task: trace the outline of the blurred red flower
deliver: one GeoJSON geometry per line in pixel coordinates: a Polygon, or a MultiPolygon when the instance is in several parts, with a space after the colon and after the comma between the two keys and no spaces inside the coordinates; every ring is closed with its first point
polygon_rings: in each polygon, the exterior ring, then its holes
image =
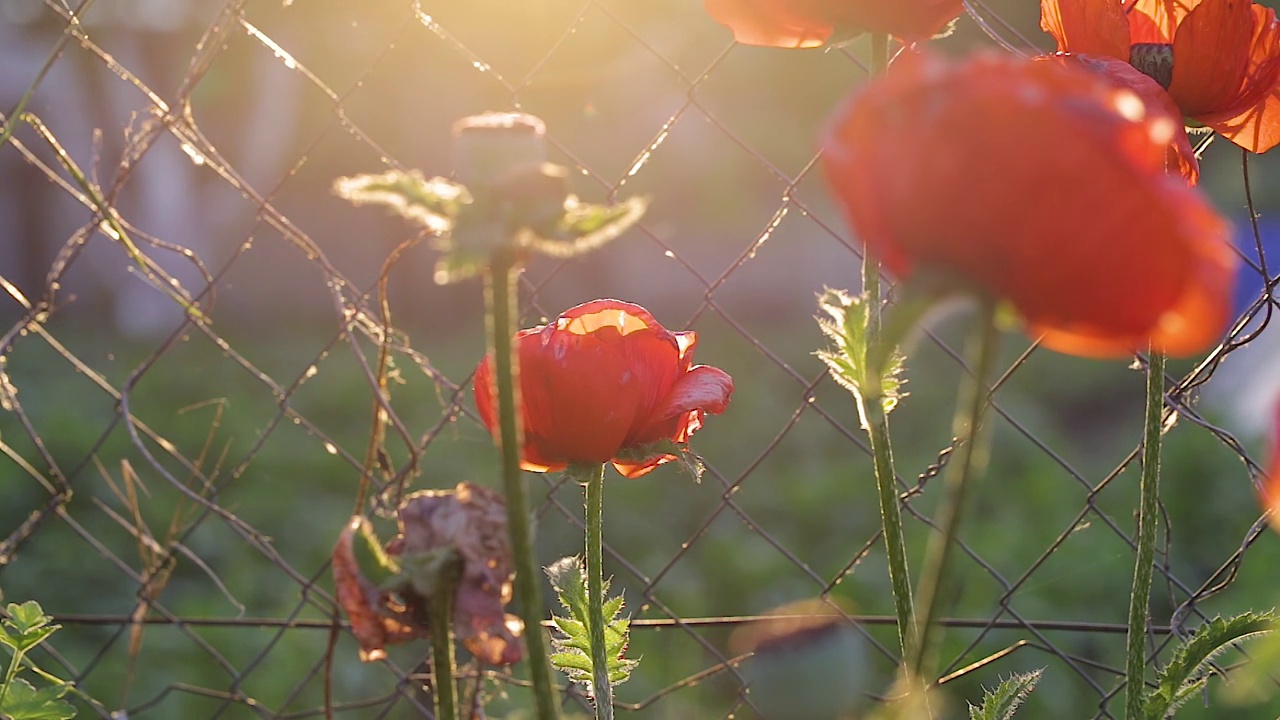
{"type": "Polygon", "coordinates": [[[887,33],[908,41],[927,39],[943,31],[948,24],[963,12],[963,0],[704,0],[705,9],[715,20],[731,29],[737,42],[752,45],[791,48],[807,48],[821,46],[834,36],[843,37],[863,32],[887,33]]]}
{"type": "Polygon", "coordinates": [[[1275,531],[1280,532],[1280,403],[1275,407],[1274,420],[1274,428],[1271,446],[1271,459],[1263,479],[1262,503],[1264,511],[1271,510],[1270,522],[1275,531]]]}
{"type": "Polygon", "coordinates": [[[1003,55],[980,54],[957,64],[934,56],[910,54],[896,61],[886,75],[862,87],[835,115],[820,149],[827,178],[853,229],[897,277],[908,280],[919,271],[1011,303],[1048,347],[1083,356],[1121,356],[1150,343],[1172,354],[1194,353],[1216,340],[1227,321],[1236,256],[1228,241],[1228,227],[1199,193],[1165,171],[1166,153],[1180,120],[1092,73],[1064,63],[1035,62],[1003,55]]]}
{"type": "Polygon", "coordinates": [[[1274,10],[1245,0],[1092,0],[1042,0],[1042,28],[1053,35],[1060,51],[1104,55],[1127,61],[1165,86],[1185,117],[1210,127],[1242,148],[1261,153],[1280,143],[1280,28],[1274,10]]]}
{"type": "MultiPolygon", "coordinates": [[[[677,458],[661,451],[645,457],[645,447],[664,440],[683,444],[702,424],[704,413],[723,413],[733,390],[733,379],[719,368],[692,365],[697,333],[667,331],[643,307],[607,298],[569,308],[551,324],[520,331],[515,337],[523,408],[524,445],[521,453],[523,469],[535,472],[561,470],[571,463],[611,463],[627,478],[641,477],[658,465],[677,458]]],[[[492,358],[486,355],[477,368],[474,389],[479,415],[490,432],[496,434],[498,421],[492,379],[492,358]]]]}
{"type": "MultiPolygon", "coordinates": [[[[1154,80],[1140,72],[1128,63],[1108,56],[1066,53],[1034,57],[1038,61],[1072,64],[1094,72],[1116,88],[1130,90],[1139,96],[1148,107],[1152,107],[1171,118],[1179,118],[1180,110],[1169,95],[1154,80]]],[[[1192,186],[1199,181],[1199,165],[1185,129],[1179,125],[1175,129],[1166,153],[1166,164],[1168,171],[1180,173],[1192,186]]]]}

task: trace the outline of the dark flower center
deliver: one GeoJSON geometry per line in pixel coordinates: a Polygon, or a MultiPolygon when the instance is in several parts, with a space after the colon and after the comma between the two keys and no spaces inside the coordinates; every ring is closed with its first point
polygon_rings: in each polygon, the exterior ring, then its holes
{"type": "Polygon", "coordinates": [[[1131,46],[1130,63],[1133,67],[1154,80],[1167,90],[1171,84],[1173,75],[1174,57],[1172,44],[1154,43],[1138,43],[1131,46]]]}

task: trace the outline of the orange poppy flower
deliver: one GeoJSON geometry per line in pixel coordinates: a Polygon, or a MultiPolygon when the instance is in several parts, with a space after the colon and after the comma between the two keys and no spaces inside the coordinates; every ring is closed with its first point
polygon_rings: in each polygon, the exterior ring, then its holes
{"type": "Polygon", "coordinates": [[[865,85],[836,113],[820,149],[826,176],[853,229],[894,275],[907,281],[920,271],[1012,304],[1047,347],[1084,356],[1121,356],[1150,343],[1172,354],[1190,354],[1216,341],[1228,318],[1235,258],[1226,224],[1195,189],[1165,172],[1166,154],[1179,120],[1090,72],[1065,63],[1035,62],[1003,55],[979,54],[959,64],[928,55],[909,54],[893,64],[886,75],[865,85]]]}
{"type": "Polygon", "coordinates": [[[790,48],[807,48],[821,46],[834,36],[847,37],[863,32],[887,33],[909,41],[927,39],[943,31],[949,23],[963,12],[963,0],[704,0],[705,9],[715,20],[731,29],[737,42],[750,45],[790,48]]]}
{"type": "Polygon", "coordinates": [[[1163,84],[1186,117],[1209,127],[1241,147],[1254,152],[1263,152],[1280,143],[1280,27],[1273,9],[1244,0],[1100,0],[1042,0],[1042,28],[1053,35],[1060,51],[1106,55],[1126,61],[1163,84]]]}
{"type": "MultiPolygon", "coordinates": [[[[660,325],[648,311],[638,305],[608,299],[592,301],[567,310],[552,323],[519,332],[515,338],[522,398],[524,439],[521,455],[523,469],[534,472],[561,470],[571,463],[611,463],[626,477],[637,478],[677,456],[660,452],[636,459],[646,446],[666,440],[683,444],[702,424],[704,413],[723,413],[733,390],[732,377],[715,367],[692,365],[697,336],[694,332],[672,333],[660,325]]],[[[497,417],[492,378],[492,357],[486,356],[476,370],[474,392],[481,419],[492,434],[497,432],[497,417]]]]}

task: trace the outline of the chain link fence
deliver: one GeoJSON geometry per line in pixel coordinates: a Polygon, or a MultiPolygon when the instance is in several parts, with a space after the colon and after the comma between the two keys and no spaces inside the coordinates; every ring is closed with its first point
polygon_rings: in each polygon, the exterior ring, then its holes
{"type": "MultiPolygon", "coordinates": [[[[64,628],[34,659],[91,695],[80,716],[110,718],[430,718],[426,645],[399,646],[382,662],[362,664],[333,597],[327,555],[349,515],[368,455],[384,495],[469,480],[496,486],[497,458],[470,402],[469,375],[485,348],[479,284],[432,285],[433,250],[397,219],[332,196],[336,176],[394,168],[449,173],[448,130],[455,118],[486,110],[520,109],[544,118],[557,162],[576,170],[575,191],[593,201],[648,194],[652,207],[640,226],[602,252],[569,261],[535,260],[521,280],[525,327],[586,299],[614,296],[646,305],[666,325],[700,332],[699,360],[727,369],[738,381],[734,403],[693,441],[709,470],[699,485],[671,470],[606,485],[606,569],[635,617],[631,649],[641,669],[617,692],[623,718],[759,717],[730,648],[730,633],[773,607],[802,598],[826,597],[846,608],[869,650],[853,682],[872,705],[890,685],[898,656],[870,462],[851,398],[822,372],[814,296],[825,287],[856,287],[860,256],[815,172],[815,136],[830,108],[865,77],[863,44],[795,53],[738,46],[692,2],[599,0],[344,3],[333,0],[81,0],[0,0],[0,105],[15,132],[0,150],[2,243],[0,584],[5,602],[36,599],[64,628]],[[379,348],[391,356],[384,447],[371,449],[379,348]]],[[[1119,718],[1144,381],[1132,368],[1057,356],[1010,334],[996,391],[992,458],[963,532],[942,658],[952,716],[1009,673],[1047,669],[1024,713],[1031,717],[1119,718]]],[[[1278,170],[1221,142],[1206,149],[1204,186],[1237,222],[1244,264],[1237,321],[1224,343],[1201,361],[1171,364],[1163,510],[1150,663],[1208,616],[1275,605],[1280,543],[1265,532],[1254,497],[1260,409],[1280,388],[1268,320],[1276,303],[1265,213],[1278,170]]],[[[909,395],[892,419],[914,568],[939,494],[931,480],[948,460],[964,315],[938,320],[908,362],[909,395]]],[[[1032,4],[975,1],[943,51],[996,44],[1021,53],[1049,48],[1032,4]]],[[[554,476],[536,476],[538,552],[544,565],[581,547],[581,495],[554,476]]],[[[464,664],[465,696],[492,717],[516,717],[529,698],[524,677],[464,664]]],[[[1215,688],[1184,717],[1223,717],[1215,688]]],[[[1274,718],[1266,704],[1228,710],[1237,718],[1274,718]]],[[[566,708],[587,708],[577,690],[565,688],[566,708]]],[[[1234,650],[1219,660],[1225,670],[1248,659],[1234,650]]]]}

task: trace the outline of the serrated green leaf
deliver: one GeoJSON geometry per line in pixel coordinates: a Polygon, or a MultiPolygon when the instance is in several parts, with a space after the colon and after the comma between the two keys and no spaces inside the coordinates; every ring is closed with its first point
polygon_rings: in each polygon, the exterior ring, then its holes
{"type": "Polygon", "coordinates": [[[649,199],[640,197],[631,198],[614,205],[597,205],[582,203],[575,196],[571,195],[565,200],[564,213],[551,227],[535,228],[523,243],[538,252],[555,257],[572,257],[598,248],[617,237],[636,223],[645,214],[649,199]]]}
{"type": "Polygon", "coordinates": [[[61,699],[69,689],[64,685],[53,685],[38,690],[23,678],[14,678],[8,686],[0,712],[11,720],[68,720],[75,717],[76,712],[73,706],[61,699]]]}
{"type": "Polygon", "coordinates": [[[616,617],[624,606],[624,598],[621,594],[613,598],[607,600],[603,603],[602,608],[603,615],[607,620],[611,620],[616,617]]]}
{"type": "Polygon", "coordinates": [[[638,661],[627,661],[622,668],[616,670],[610,669],[609,678],[611,684],[617,685],[629,679],[631,673],[638,664],[638,661]]]}
{"type": "MultiPolygon", "coordinates": [[[[544,570],[563,607],[573,615],[573,619],[553,616],[553,623],[564,636],[552,637],[552,644],[559,652],[551,655],[551,665],[565,672],[571,680],[586,685],[589,692],[593,690],[593,668],[587,618],[587,598],[586,581],[581,558],[577,556],[570,556],[557,561],[544,570]]],[[[617,618],[624,605],[624,597],[620,595],[614,598],[605,598],[602,604],[603,615],[612,621],[605,624],[605,649],[610,682],[616,684],[627,680],[637,661],[621,657],[628,645],[629,618],[617,618]]],[[[603,585],[606,594],[610,585],[606,580],[603,585]]]]}
{"type": "Polygon", "coordinates": [[[7,620],[4,622],[20,634],[25,634],[30,631],[47,625],[52,621],[51,617],[45,615],[38,601],[31,600],[20,604],[10,603],[6,608],[7,620]]]}
{"type": "Polygon", "coordinates": [[[869,306],[864,297],[852,295],[845,291],[828,288],[819,296],[818,308],[826,317],[817,318],[820,330],[835,347],[818,351],[814,354],[828,367],[829,375],[862,402],[868,397],[878,397],[884,412],[890,413],[905,394],[900,390],[905,381],[900,376],[906,358],[896,349],[884,356],[883,368],[867,368],[869,352],[867,333],[869,306]]]}
{"type": "Polygon", "coordinates": [[[584,653],[589,653],[590,646],[585,633],[560,639],[554,639],[553,643],[557,648],[567,650],[578,650],[584,653]]]}
{"type": "Polygon", "coordinates": [[[969,705],[970,720],[1010,720],[1029,694],[1034,690],[1043,673],[1043,668],[1024,674],[1014,674],[1002,681],[995,689],[985,691],[981,707],[969,705]]]}
{"type": "Polygon", "coordinates": [[[52,618],[46,615],[37,601],[28,601],[21,604],[11,603],[6,608],[7,617],[0,625],[0,644],[12,648],[19,653],[24,653],[42,642],[62,626],[51,624],[52,618]]]}
{"type": "Polygon", "coordinates": [[[427,178],[418,170],[407,171],[392,170],[381,174],[365,174],[338,178],[333,185],[334,193],[356,205],[375,204],[386,206],[392,211],[437,233],[445,233],[451,229],[462,207],[473,201],[466,187],[441,177],[427,178]]]}
{"type": "Polygon", "coordinates": [[[1187,640],[1177,648],[1172,658],[1157,674],[1157,689],[1148,693],[1143,707],[1148,720],[1163,720],[1169,717],[1208,680],[1207,666],[1220,653],[1245,641],[1276,631],[1276,618],[1273,612],[1261,613],[1248,612],[1229,618],[1215,618],[1204,624],[1187,640]]]}
{"type": "Polygon", "coordinates": [[[577,635],[585,632],[585,628],[583,624],[575,620],[564,618],[554,615],[552,619],[557,628],[567,635],[577,635]]]}
{"type": "Polygon", "coordinates": [[[557,561],[545,569],[546,574],[561,603],[584,628],[587,610],[585,577],[581,558],[577,556],[570,556],[557,561]]]}
{"type": "Polygon", "coordinates": [[[557,653],[551,655],[551,663],[562,670],[571,669],[579,670],[589,675],[592,670],[592,664],[588,656],[576,653],[557,653]]]}
{"type": "Polygon", "coordinates": [[[1230,682],[1223,685],[1221,693],[1223,699],[1226,703],[1236,705],[1248,705],[1264,702],[1273,698],[1275,690],[1273,676],[1276,668],[1280,666],[1280,632],[1274,632],[1249,647],[1250,662],[1233,669],[1230,682]]]}

